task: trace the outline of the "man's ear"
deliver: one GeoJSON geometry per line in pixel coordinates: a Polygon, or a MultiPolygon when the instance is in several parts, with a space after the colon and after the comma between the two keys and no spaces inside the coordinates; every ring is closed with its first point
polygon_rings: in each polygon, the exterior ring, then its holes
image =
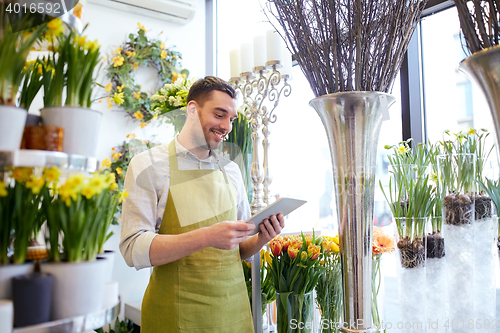
{"type": "Polygon", "coordinates": [[[188,115],[192,115],[196,114],[196,102],[192,101],[189,103],[188,103],[187,107],[187,111],[188,115]]]}

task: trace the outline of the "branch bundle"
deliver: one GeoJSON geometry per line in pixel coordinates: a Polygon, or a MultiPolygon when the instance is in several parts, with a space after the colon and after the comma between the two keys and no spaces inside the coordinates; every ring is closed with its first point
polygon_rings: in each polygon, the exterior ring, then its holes
{"type": "Polygon", "coordinates": [[[474,53],[499,44],[500,31],[499,30],[499,21],[500,15],[499,11],[500,7],[500,0],[473,0],[469,1],[465,0],[455,0],[456,7],[458,11],[461,29],[466,42],[466,48],[472,53],[474,53]]]}
{"type": "Polygon", "coordinates": [[[284,31],[286,41],[316,96],[345,91],[374,91],[389,92],[400,68],[410,40],[427,0],[267,0],[267,12],[276,18],[284,31]]]}

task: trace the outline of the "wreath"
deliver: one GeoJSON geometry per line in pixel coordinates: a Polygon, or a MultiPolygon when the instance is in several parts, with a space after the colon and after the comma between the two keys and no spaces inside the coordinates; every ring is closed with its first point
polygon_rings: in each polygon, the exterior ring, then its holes
{"type": "Polygon", "coordinates": [[[109,109],[114,104],[123,107],[128,114],[135,119],[142,120],[141,127],[145,126],[145,121],[153,118],[153,114],[150,110],[151,101],[148,97],[147,93],[141,90],[141,85],[136,83],[133,74],[136,69],[141,65],[155,69],[158,74],[158,81],[161,86],[174,82],[180,77],[185,78],[189,75],[189,71],[181,67],[180,61],[182,57],[181,53],[170,49],[166,48],[165,43],[157,39],[149,39],[146,35],[147,30],[138,22],[138,30],[137,34],[129,34],[129,40],[113,52],[108,62],[107,76],[111,81],[104,87],[108,95],[107,100],[109,109]]]}

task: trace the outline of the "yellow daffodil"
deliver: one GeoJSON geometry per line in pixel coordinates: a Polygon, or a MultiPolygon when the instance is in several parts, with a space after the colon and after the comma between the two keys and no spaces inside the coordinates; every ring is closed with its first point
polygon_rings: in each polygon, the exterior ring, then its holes
{"type": "Polygon", "coordinates": [[[29,188],[31,188],[33,194],[37,195],[38,194],[39,194],[42,188],[45,184],[45,179],[42,177],[38,178],[34,178],[34,176],[31,181],[26,183],[26,187],[29,188]]]}
{"type": "Polygon", "coordinates": [[[114,53],[120,54],[122,50],[122,48],[120,47],[118,48],[111,53],[115,54],[114,53]]]}
{"type": "Polygon", "coordinates": [[[124,101],[124,94],[122,93],[116,93],[114,94],[112,99],[115,104],[118,105],[122,104],[124,101]]]}
{"type": "Polygon", "coordinates": [[[95,174],[90,180],[89,178],[88,187],[91,188],[97,194],[101,193],[104,189],[110,186],[110,184],[107,178],[107,175],[99,174],[95,174]]]}
{"type": "Polygon", "coordinates": [[[12,175],[13,178],[17,181],[21,183],[23,183],[29,181],[31,177],[33,171],[31,168],[21,167],[17,167],[19,168],[14,168],[12,175]]]}
{"type": "Polygon", "coordinates": [[[118,167],[117,166],[116,170],[115,170],[118,175],[122,175],[122,168],[118,167]]]}
{"type": "Polygon", "coordinates": [[[170,82],[175,83],[176,80],[180,77],[181,77],[178,73],[174,72],[172,72],[172,81],[170,82]]]}
{"type": "Polygon", "coordinates": [[[138,22],[139,23],[137,23],[139,30],[143,30],[146,34],[147,31],[142,24],[138,22]]]}
{"type": "Polygon", "coordinates": [[[102,167],[107,168],[109,168],[111,165],[111,160],[108,158],[104,159],[101,163],[102,167]]]}
{"type": "Polygon", "coordinates": [[[166,46],[164,42],[161,42],[160,48],[163,50],[164,50],[166,46]]]}
{"type": "Polygon", "coordinates": [[[127,196],[128,198],[128,193],[124,191],[120,193],[119,200],[118,202],[121,203],[127,196]]]}
{"type": "Polygon", "coordinates": [[[61,173],[59,169],[56,167],[50,167],[52,168],[48,168],[44,169],[43,176],[46,180],[48,183],[53,182],[57,182],[61,173]]]}
{"type": "Polygon", "coordinates": [[[84,46],[86,41],[86,36],[82,36],[78,38],[77,36],[77,41],[80,46],[84,46]]]}
{"type": "Polygon", "coordinates": [[[8,193],[6,189],[6,184],[2,181],[0,181],[0,197],[4,197],[8,195],[8,193]]]}
{"type": "Polygon", "coordinates": [[[122,56],[117,56],[113,58],[113,67],[118,67],[123,65],[124,57],[122,56]]]}
{"type": "Polygon", "coordinates": [[[139,124],[140,128],[144,128],[144,127],[148,126],[148,123],[147,123],[143,121],[144,122],[141,122],[140,126],[139,124]]]}
{"type": "Polygon", "coordinates": [[[128,57],[132,57],[136,55],[134,51],[127,51],[125,52],[128,57]]]}
{"type": "Polygon", "coordinates": [[[106,91],[107,92],[109,92],[107,93],[111,92],[113,84],[111,81],[110,83],[109,83],[104,87],[106,91]]]}
{"type": "Polygon", "coordinates": [[[473,135],[477,134],[476,130],[471,127],[469,127],[469,132],[468,130],[467,135],[473,135]]]}
{"type": "Polygon", "coordinates": [[[167,55],[167,51],[163,50],[162,50],[160,55],[161,59],[165,59],[167,55]]]}
{"type": "Polygon", "coordinates": [[[158,114],[154,114],[152,118],[153,121],[156,121],[158,117],[158,114]]]}
{"type": "Polygon", "coordinates": [[[65,185],[68,186],[73,189],[78,191],[84,183],[85,181],[85,176],[81,173],[78,174],[69,176],[67,181],[66,181],[65,185]]]}
{"type": "Polygon", "coordinates": [[[95,192],[93,188],[89,187],[86,187],[82,189],[81,194],[87,198],[87,199],[91,199],[94,196],[95,192]]]}
{"type": "Polygon", "coordinates": [[[114,191],[118,186],[118,184],[114,183],[115,184],[111,184],[110,188],[109,186],[110,191],[114,191]]]}
{"type": "Polygon", "coordinates": [[[132,133],[130,134],[129,134],[125,137],[131,139],[135,139],[136,137],[136,135],[132,133]]]}
{"type": "Polygon", "coordinates": [[[116,152],[112,154],[111,156],[115,162],[116,161],[122,156],[122,153],[118,153],[116,152]]]}
{"type": "Polygon", "coordinates": [[[138,67],[140,65],[136,62],[134,62],[133,64],[133,68],[135,71],[138,67]]]}
{"type": "Polygon", "coordinates": [[[122,92],[122,91],[124,87],[124,85],[120,85],[122,86],[117,86],[117,90],[118,92],[122,92]]]}
{"type": "Polygon", "coordinates": [[[141,111],[137,111],[133,114],[135,118],[139,120],[142,119],[143,119],[143,115],[141,111]]]}
{"type": "Polygon", "coordinates": [[[141,92],[134,92],[133,94],[135,99],[140,99],[141,97],[141,92]]]}
{"type": "Polygon", "coordinates": [[[47,23],[47,26],[48,30],[46,33],[46,35],[53,36],[57,37],[63,33],[64,29],[62,20],[60,18],[56,18],[47,23]]]}

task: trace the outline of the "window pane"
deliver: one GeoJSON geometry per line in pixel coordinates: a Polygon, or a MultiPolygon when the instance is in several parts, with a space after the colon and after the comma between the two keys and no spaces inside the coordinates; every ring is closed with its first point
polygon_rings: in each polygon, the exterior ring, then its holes
{"type": "MultiPolygon", "coordinates": [[[[460,27],[456,8],[454,7],[425,18],[422,22],[422,53],[423,71],[424,101],[426,124],[426,134],[429,142],[434,143],[443,139],[443,131],[448,130],[453,133],[460,131],[468,132],[469,127],[477,129],[485,128],[490,131],[490,144],[495,143],[495,133],[488,105],[483,94],[477,85],[469,80],[458,68],[459,64],[466,56],[464,49],[464,41],[460,31],[460,27]]],[[[490,156],[490,167],[497,163],[496,149],[490,156]]],[[[494,175],[491,169],[486,176],[494,175]]]]}

